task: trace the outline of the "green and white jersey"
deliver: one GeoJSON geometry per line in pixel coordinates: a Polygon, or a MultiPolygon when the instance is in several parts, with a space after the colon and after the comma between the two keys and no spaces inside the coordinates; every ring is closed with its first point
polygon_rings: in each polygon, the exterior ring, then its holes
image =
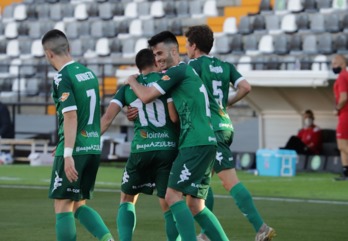
{"type": "MultiPolygon", "coordinates": [[[[159,150],[176,150],[177,148],[178,135],[174,123],[170,120],[167,103],[171,98],[168,99],[167,96],[162,96],[148,104],[144,104],[135,94],[128,84],[118,90],[112,101],[121,107],[128,106],[136,107],[138,110],[138,117],[134,122],[134,137],[131,146],[131,152],[134,153],[145,152],[159,150]]],[[[152,72],[146,75],[139,75],[137,79],[140,84],[147,86],[151,86],[155,80],[156,82],[163,76],[159,73],[152,72]]]]}
{"type": "Polygon", "coordinates": [[[52,87],[52,96],[55,103],[57,112],[59,129],[58,134],[59,140],[55,156],[62,156],[64,149],[64,131],[63,126],[64,118],[63,113],[70,111],[77,111],[77,129],[76,138],[73,155],[96,154],[101,154],[100,141],[100,107],[99,86],[98,79],[92,71],[79,63],[72,61],[63,66],[54,78],[54,81],[52,87]]]}
{"type": "Polygon", "coordinates": [[[179,65],[169,68],[161,80],[155,83],[154,85],[158,91],[163,94],[170,91],[172,97],[180,120],[180,126],[179,149],[189,147],[207,145],[216,145],[216,139],[211,124],[210,116],[211,116],[209,105],[208,93],[202,81],[192,67],[182,62],[179,65]]]}
{"type": "Polygon", "coordinates": [[[214,131],[223,130],[228,130],[233,131],[233,126],[226,109],[228,100],[229,89],[230,83],[236,88],[239,82],[245,78],[237,71],[233,65],[227,62],[221,60],[215,57],[203,55],[196,59],[189,61],[189,65],[193,67],[201,78],[205,85],[209,94],[209,98],[211,107],[212,115],[212,122],[214,131]]]}

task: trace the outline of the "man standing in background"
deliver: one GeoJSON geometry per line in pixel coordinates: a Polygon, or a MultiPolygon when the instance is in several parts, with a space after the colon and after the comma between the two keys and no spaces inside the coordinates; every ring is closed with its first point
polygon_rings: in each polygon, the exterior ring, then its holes
{"type": "Polygon", "coordinates": [[[338,74],[338,77],[334,84],[335,105],[336,103],[335,110],[338,117],[338,122],[336,130],[336,136],[337,140],[338,148],[340,152],[341,161],[343,170],[342,171],[342,175],[334,180],[341,181],[348,180],[348,106],[347,102],[348,96],[348,80],[347,61],[343,55],[335,55],[332,60],[331,67],[334,74],[338,74]]]}

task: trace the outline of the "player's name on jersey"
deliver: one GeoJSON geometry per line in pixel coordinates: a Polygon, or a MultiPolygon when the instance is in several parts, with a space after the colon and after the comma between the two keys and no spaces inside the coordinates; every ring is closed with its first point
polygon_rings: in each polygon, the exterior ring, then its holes
{"type": "Polygon", "coordinates": [[[90,80],[95,78],[91,71],[87,71],[89,72],[82,73],[75,75],[76,79],[80,82],[90,80]]]}

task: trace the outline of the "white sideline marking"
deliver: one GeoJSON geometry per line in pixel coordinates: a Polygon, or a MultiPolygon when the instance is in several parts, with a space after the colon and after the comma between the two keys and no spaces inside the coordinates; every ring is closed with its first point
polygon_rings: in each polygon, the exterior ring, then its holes
{"type": "MultiPolygon", "coordinates": [[[[283,202],[298,203],[311,203],[320,204],[341,205],[348,205],[348,202],[342,201],[319,200],[311,199],[306,200],[306,199],[285,198],[279,198],[273,197],[275,198],[269,197],[253,197],[254,200],[271,201],[283,202]]],[[[24,189],[47,190],[48,190],[48,187],[42,186],[19,185],[0,185],[0,188],[24,189]]],[[[115,193],[120,193],[121,191],[117,189],[108,189],[96,188],[95,190],[96,192],[115,193]]],[[[232,197],[228,195],[214,195],[215,198],[225,199],[230,198],[232,197]]]]}

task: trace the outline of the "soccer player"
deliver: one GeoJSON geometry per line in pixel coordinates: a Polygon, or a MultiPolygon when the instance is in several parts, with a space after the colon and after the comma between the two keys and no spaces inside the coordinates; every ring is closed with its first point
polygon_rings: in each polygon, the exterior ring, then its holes
{"type": "Polygon", "coordinates": [[[228,239],[215,215],[205,207],[205,201],[210,181],[211,173],[216,151],[216,139],[210,123],[210,115],[209,102],[206,89],[202,81],[193,69],[186,64],[180,61],[178,43],[175,35],[168,31],[163,31],[151,38],[148,42],[153,51],[157,62],[163,69],[167,69],[163,77],[151,86],[145,86],[138,83],[135,76],[130,76],[127,80],[130,86],[142,102],[148,103],[170,91],[175,107],[179,116],[180,124],[179,153],[173,164],[170,174],[165,198],[175,219],[178,230],[183,241],[191,241],[196,240],[194,222],[194,218],[206,232],[207,236],[216,241],[228,239]],[[183,199],[183,194],[186,194],[187,205],[183,199]]]}
{"type": "MultiPolygon", "coordinates": [[[[252,225],[256,232],[256,241],[261,241],[271,240],[275,234],[274,230],[265,224],[255,206],[251,195],[244,185],[239,180],[235,168],[235,162],[232,157],[232,154],[229,148],[233,140],[233,126],[226,109],[227,105],[231,105],[242,99],[250,92],[251,88],[247,81],[235,68],[232,64],[222,61],[217,58],[208,55],[213,45],[214,38],[212,30],[206,25],[195,26],[189,27],[185,35],[187,39],[186,46],[188,57],[190,58],[189,65],[193,67],[205,84],[209,97],[211,107],[212,123],[217,141],[217,146],[216,159],[213,168],[222,182],[223,186],[234,199],[236,204],[252,225]],[[230,84],[232,84],[236,90],[235,95],[228,100],[228,97],[230,84]]],[[[207,203],[212,203],[213,195],[208,195],[207,203]]]]}
{"type": "MultiPolygon", "coordinates": [[[[135,206],[139,193],[152,194],[154,189],[157,189],[157,193],[166,223],[166,232],[168,241],[177,241],[178,234],[172,214],[165,200],[165,196],[169,174],[173,162],[177,155],[177,143],[178,137],[174,123],[169,119],[168,108],[175,108],[170,97],[166,96],[162,96],[147,104],[142,103],[132,90],[129,85],[125,85],[116,93],[101,121],[101,125],[102,133],[104,133],[110,125],[112,121],[125,105],[138,109],[138,117],[134,121],[134,138],[131,145],[131,153],[126,165],[122,179],[121,190],[121,198],[117,216],[117,225],[120,241],[131,241],[136,222],[135,206]]],[[[138,76],[137,81],[144,86],[150,86],[162,77],[157,67],[153,53],[151,49],[143,49],[138,52],[135,59],[138,68],[141,74],[138,76]]]]}
{"type": "Polygon", "coordinates": [[[113,237],[100,216],[95,210],[86,205],[86,200],[92,197],[96,176],[100,161],[100,121],[99,88],[98,80],[92,71],[79,63],[74,62],[70,54],[70,50],[68,41],[64,33],[58,30],[50,30],[42,37],[42,44],[47,60],[58,73],[54,78],[52,94],[56,107],[59,125],[59,141],[56,149],[49,192],[49,198],[54,199],[54,205],[56,216],[56,237],[58,241],[76,241],[76,228],[74,218],[78,219],[83,226],[99,240],[104,241],[114,241],[113,237]]]}

